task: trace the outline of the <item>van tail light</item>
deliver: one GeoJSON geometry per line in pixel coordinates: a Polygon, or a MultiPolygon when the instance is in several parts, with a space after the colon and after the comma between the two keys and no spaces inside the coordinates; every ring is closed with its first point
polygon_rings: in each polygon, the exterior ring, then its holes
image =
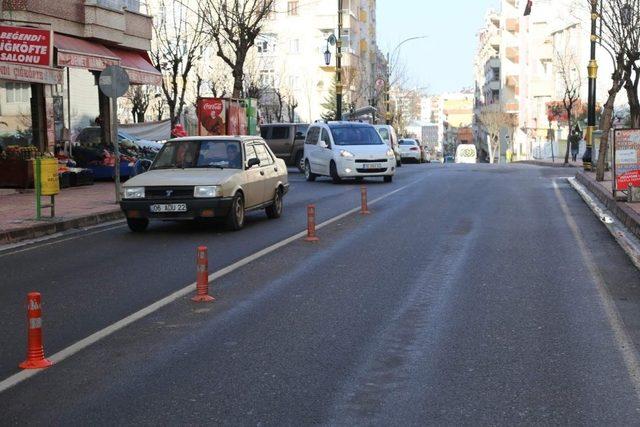
{"type": "Polygon", "coordinates": [[[414,151],[418,151],[418,148],[417,147],[413,147],[409,150],[414,151]]]}

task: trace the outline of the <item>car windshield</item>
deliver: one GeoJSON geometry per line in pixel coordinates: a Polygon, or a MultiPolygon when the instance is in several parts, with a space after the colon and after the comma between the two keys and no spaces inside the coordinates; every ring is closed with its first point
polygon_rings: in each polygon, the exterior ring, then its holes
{"type": "Polygon", "coordinates": [[[373,127],[367,126],[332,126],[331,131],[333,135],[333,139],[336,145],[380,145],[384,144],[380,136],[373,127]]]}
{"type": "Polygon", "coordinates": [[[190,141],[170,141],[166,143],[158,154],[151,168],[152,169],[219,168],[242,169],[242,156],[239,142],[235,141],[215,140],[194,140],[190,141]]]}
{"type": "Polygon", "coordinates": [[[412,140],[400,140],[399,143],[401,145],[416,145],[416,142],[412,140]]]}

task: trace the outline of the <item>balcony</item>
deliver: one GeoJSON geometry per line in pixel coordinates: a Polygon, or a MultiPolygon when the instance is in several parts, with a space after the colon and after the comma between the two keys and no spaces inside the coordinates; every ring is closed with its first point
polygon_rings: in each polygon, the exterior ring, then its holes
{"type": "Polygon", "coordinates": [[[519,111],[519,103],[517,102],[510,102],[512,103],[508,103],[504,104],[504,111],[508,113],[518,113],[519,111]]]}
{"type": "Polygon", "coordinates": [[[505,26],[506,30],[512,33],[518,33],[519,31],[519,19],[517,18],[507,18],[505,21],[505,26]]]}
{"type": "Polygon", "coordinates": [[[505,53],[507,58],[515,64],[519,64],[519,48],[517,47],[507,47],[505,53]]]}
{"type": "Polygon", "coordinates": [[[506,86],[509,87],[514,88],[514,89],[519,87],[519,77],[515,75],[508,75],[506,78],[506,86]]]}
{"type": "Polygon", "coordinates": [[[538,49],[539,55],[539,60],[544,62],[551,61],[553,60],[554,56],[553,46],[552,42],[548,41],[547,41],[541,45],[538,49]]]}

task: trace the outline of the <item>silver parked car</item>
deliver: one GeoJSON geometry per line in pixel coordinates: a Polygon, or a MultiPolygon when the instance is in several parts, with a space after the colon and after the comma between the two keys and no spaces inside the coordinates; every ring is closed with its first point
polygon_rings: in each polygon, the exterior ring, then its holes
{"type": "Polygon", "coordinates": [[[218,136],[214,137],[184,137],[166,142],[148,171],[129,180],[123,185],[121,207],[126,216],[131,231],[145,231],[151,219],[191,219],[220,217],[225,218],[229,227],[234,230],[243,228],[246,210],[265,209],[268,218],[279,218],[283,209],[283,197],[289,189],[287,168],[283,160],[276,158],[262,138],[254,136],[242,136],[236,137],[218,136]]]}

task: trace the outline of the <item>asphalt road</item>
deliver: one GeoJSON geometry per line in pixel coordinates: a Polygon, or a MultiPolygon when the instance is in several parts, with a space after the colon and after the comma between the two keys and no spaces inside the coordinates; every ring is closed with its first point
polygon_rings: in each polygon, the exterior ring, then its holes
{"type": "MultiPolygon", "coordinates": [[[[293,242],[214,282],[215,304],[197,305],[185,297],[104,339],[46,371],[0,394],[3,424],[225,424],[240,425],[363,424],[387,425],[640,424],[637,350],[640,346],[640,275],[603,226],[563,179],[571,171],[525,166],[456,165],[406,165],[392,184],[368,183],[370,199],[399,190],[371,206],[371,216],[350,215],[320,230],[320,243],[293,242]]],[[[208,244],[213,271],[304,230],[306,203],[317,203],[320,222],[358,206],[358,185],[303,182],[301,175],[291,175],[292,187],[281,220],[269,221],[256,212],[245,230],[233,234],[218,226],[201,227],[169,223],[156,224],[145,235],[131,234],[123,226],[42,243],[0,254],[0,341],[0,380],[14,373],[25,352],[24,297],[33,288],[44,294],[46,352],[53,353],[194,281],[194,247],[208,244]]]]}

